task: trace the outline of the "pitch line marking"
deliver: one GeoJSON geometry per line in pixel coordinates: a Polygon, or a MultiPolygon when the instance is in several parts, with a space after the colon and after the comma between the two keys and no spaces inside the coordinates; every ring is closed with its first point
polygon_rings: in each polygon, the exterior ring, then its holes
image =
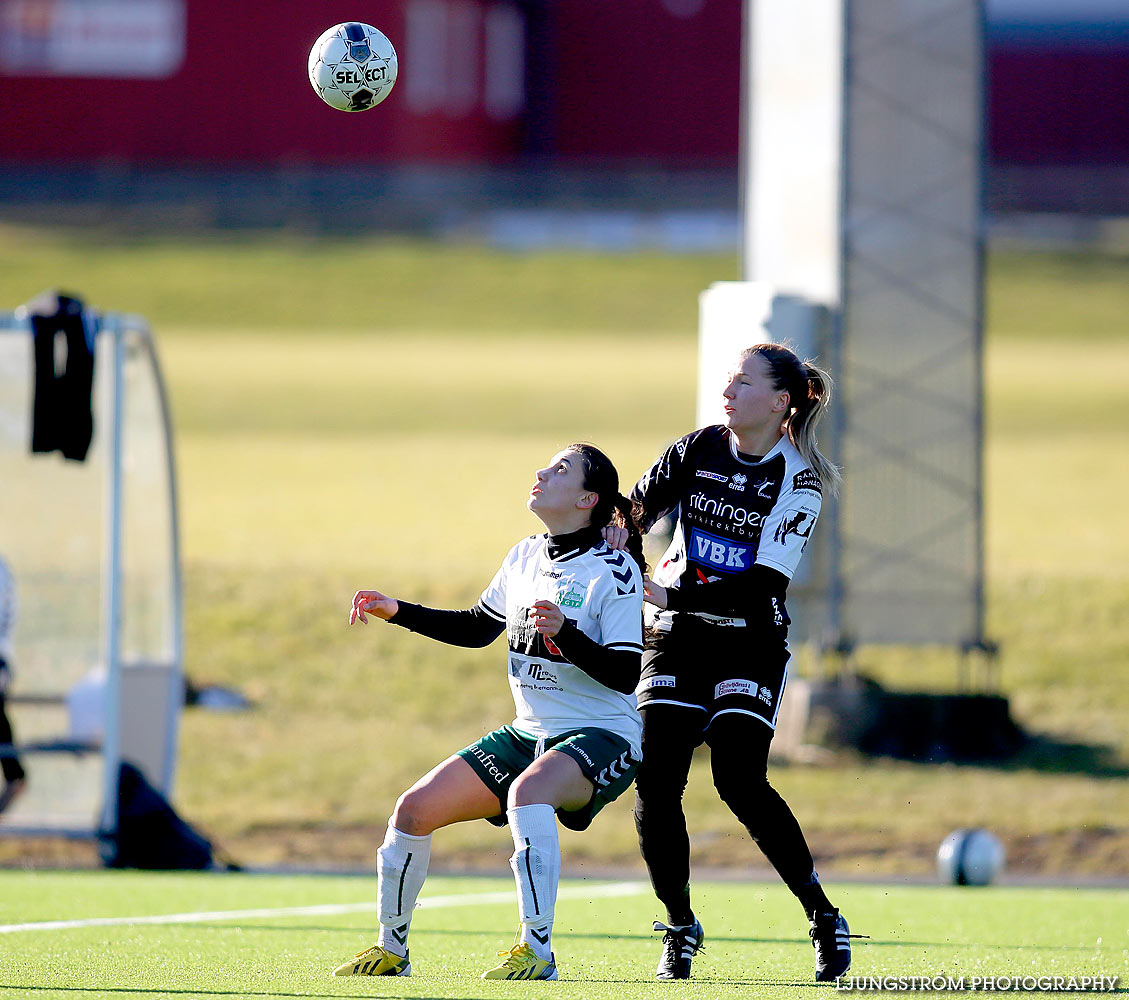
{"type": "MultiPolygon", "coordinates": [[[[218,911],[47,921],[0,925],[0,934],[30,931],[63,930],[94,927],[203,923],[223,920],[286,916],[337,915],[375,910],[375,902],[361,903],[319,904],[306,906],[218,911]]],[[[516,902],[516,890],[426,897],[418,901],[417,909],[428,909],[516,902]]],[[[588,898],[626,896],[650,892],[649,886],[640,882],[619,882],[588,886],[564,886],[559,889],[558,898],[588,898]]]]}

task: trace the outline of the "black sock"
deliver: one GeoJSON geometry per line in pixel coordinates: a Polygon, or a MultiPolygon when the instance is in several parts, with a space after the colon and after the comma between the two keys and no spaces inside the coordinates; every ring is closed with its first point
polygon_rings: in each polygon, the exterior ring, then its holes
{"type": "Polygon", "coordinates": [[[802,884],[788,886],[800,902],[809,918],[814,918],[817,914],[828,913],[834,913],[835,909],[826,895],[815,872],[813,871],[810,881],[802,884]]]}
{"type": "Polygon", "coordinates": [[[673,927],[682,928],[691,926],[695,918],[690,903],[690,886],[687,884],[678,898],[669,898],[664,901],[667,909],[668,924],[673,927]]]}

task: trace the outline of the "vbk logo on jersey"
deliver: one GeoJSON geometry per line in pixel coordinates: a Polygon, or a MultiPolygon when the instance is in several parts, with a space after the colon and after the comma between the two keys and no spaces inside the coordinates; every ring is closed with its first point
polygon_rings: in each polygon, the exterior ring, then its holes
{"type": "Polygon", "coordinates": [[[738,542],[721,538],[695,528],[690,532],[689,547],[689,557],[695,561],[723,572],[740,572],[748,569],[751,563],[752,545],[746,542],[738,542]]]}
{"type": "Polygon", "coordinates": [[[732,477],[732,481],[729,485],[729,488],[739,491],[744,491],[747,478],[743,473],[737,472],[732,477]]]}
{"type": "Polygon", "coordinates": [[[722,483],[727,482],[728,477],[711,471],[698,469],[695,474],[698,477],[713,480],[722,483]]]}

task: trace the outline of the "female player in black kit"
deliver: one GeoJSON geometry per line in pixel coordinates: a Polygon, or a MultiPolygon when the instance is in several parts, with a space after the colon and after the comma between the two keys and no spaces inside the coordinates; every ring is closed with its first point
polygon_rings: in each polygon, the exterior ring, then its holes
{"type": "Polygon", "coordinates": [[[714,785],[805,909],[815,950],[816,980],[833,980],[850,966],[849,926],[823,892],[803,833],[790,809],[766,778],[767,760],[789,661],[785,591],[820,512],[823,485],[836,491],[840,473],[817,449],[813,429],[829,403],[830,376],[779,344],[760,344],[743,351],[724,391],[726,423],[700,429],[676,440],[636,485],[631,495],[642,532],[671,512],[676,516],[673,540],[645,589],[649,615],[638,700],[643,719],[643,761],[637,774],[635,816],[642,854],[657,896],[666,908],[668,924],[654,923],[665,935],[657,975],[661,979],[686,979],[704,933],[690,906],[689,842],[682,800],[694,749],[704,741],[710,745],[714,785]]]}

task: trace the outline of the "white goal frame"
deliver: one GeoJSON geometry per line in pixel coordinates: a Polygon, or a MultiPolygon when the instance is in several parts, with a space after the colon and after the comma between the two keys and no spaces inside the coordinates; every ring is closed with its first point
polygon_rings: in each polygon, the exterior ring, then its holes
{"type": "MultiPolygon", "coordinates": [[[[9,701],[18,752],[28,757],[29,791],[0,822],[0,835],[63,836],[76,839],[103,838],[117,831],[119,777],[123,760],[136,765],[153,787],[169,798],[174,780],[180,712],[184,702],[183,651],[183,605],[175,465],[168,400],[149,323],[141,316],[88,310],[85,315],[93,336],[96,365],[93,390],[94,440],[87,462],[101,462],[103,478],[100,601],[100,666],[105,669],[100,742],[83,746],[65,738],[35,745],[21,744],[19,713],[21,699],[39,705],[66,703],[57,691],[20,699],[19,690],[36,687],[36,677],[21,675],[21,636],[18,624],[13,660],[19,685],[9,701]],[[156,637],[147,653],[145,639],[125,639],[135,614],[130,604],[126,578],[127,546],[133,541],[136,551],[152,537],[138,538],[135,524],[153,513],[140,502],[129,516],[130,417],[131,392],[135,392],[139,408],[150,408],[144,447],[151,447],[159,465],[148,478],[168,506],[153,517],[160,546],[167,546],[158,556],[155,586],[140,589],[160,591],[157,627],[143,626],[156,637]],[[73,822],[61,824],[20,807],[37,792],[34,761],[39,754],[89,754],[102,754],[100,801],[88,825],[73,822]]],[[[12,312],[0,312],[0,350],[9,337],[33,338],[30,310],[25,306],[12,312]]],[[[28,462],[64,462],[58,455],[31,455],[28,449],[28,462]]],[[[19,526],[20,532],[33,532],[45,526],[28,522],[19,526]]],[[[15,453],[8,439],[6,460],[15,453]]],[[[5,542],[4,531],[0,530],[0,552],[5,542]]]]}

